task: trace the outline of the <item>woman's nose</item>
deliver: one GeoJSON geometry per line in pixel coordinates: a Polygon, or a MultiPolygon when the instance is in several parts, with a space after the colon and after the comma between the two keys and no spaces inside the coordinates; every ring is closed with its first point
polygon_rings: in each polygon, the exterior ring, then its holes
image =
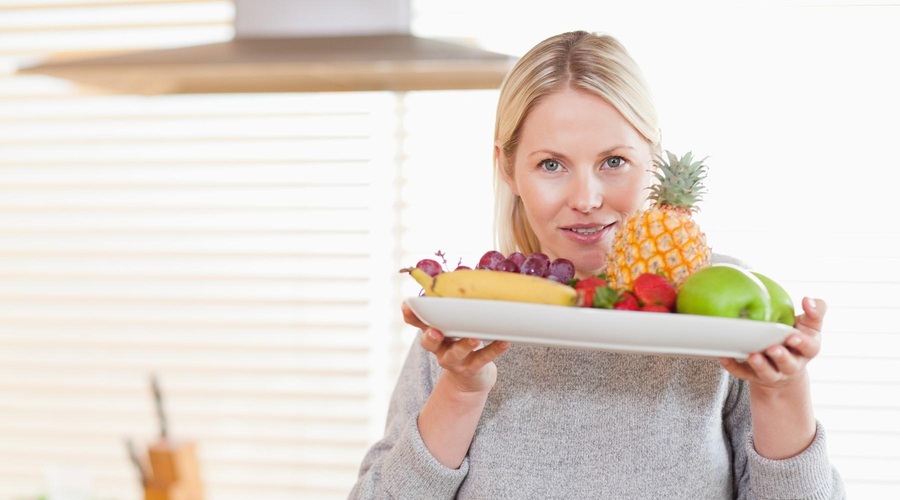
{"type": "Polygon", "coordinates": [[[569,196],[569,206],[573,209],[583,213],[587,213],[594,209],[598,208],[602,205],[603,199],[602,191],[603,187],[601,181],[592,175],[573,178],[569,196]]]}

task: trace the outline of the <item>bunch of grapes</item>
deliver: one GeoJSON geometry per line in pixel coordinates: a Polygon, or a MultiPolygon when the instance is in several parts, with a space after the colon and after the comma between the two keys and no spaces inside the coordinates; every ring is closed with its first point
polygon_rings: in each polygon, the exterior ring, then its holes
{"type": "Polygon", "coordinates": [[[484,253],[475,269],[483,269],[518,273],[546,278],[564,284],[568,284],[575,274],[575,269],[573,263],[567,259],[557,258],[551,262],[546,254],[538,252],[526,256],[519,252],[513,252],[509,256],[505,256],[499,251],[492,250],[484,253]]]}
{"type": "MultiPolygon", "coordinates": [[[[488,270],[518,273],[546,278],[560,283],[567,284],[574,278],[575,272],[574,264],[569,259],[557,258],[551,262],[546,254],[538,252],[526,256],[520,252],[514,252],[507,256],[497,250],[492,250],[485,253],[474,268],[488,270]]],[[[433,277],[445,271],[442,265],[434,259],[422,259],[415,266],[433,277]]],[[[470,269],[469,267],[459,264],[456,269],[470,269]]],[[[436,254],[443,259],[443,253],[436,254]]]]}

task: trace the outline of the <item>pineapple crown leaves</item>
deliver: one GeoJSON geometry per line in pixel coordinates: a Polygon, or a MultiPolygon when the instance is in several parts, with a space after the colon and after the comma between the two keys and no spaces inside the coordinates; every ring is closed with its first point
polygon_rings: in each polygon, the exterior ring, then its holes
{"type": "Polygon", "coordinates": [[[694,161],[692,152],[686,153],[683,157],[679,158],[670,151],[666,151],[667,159],[658,155],[654,163],[657,169],[653,172],[658,182],[649,188],[650,192],[648,198],[657,206],[669,206],[683,209],[692,212],[697,210],[696,206],[706,192],[703,183],[706,177],[708,167],[704,163],[706,159],[694,161]]]}

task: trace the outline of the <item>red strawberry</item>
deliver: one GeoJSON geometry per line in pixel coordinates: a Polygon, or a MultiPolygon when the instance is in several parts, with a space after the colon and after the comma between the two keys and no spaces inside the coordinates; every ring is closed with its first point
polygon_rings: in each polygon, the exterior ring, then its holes
{"type": "Polygon", "coordinates": [[[602,278],[598,276],[593,276],[576,281],[574,287],[578,293],[579,297],[579,304],[584,307],[594,307],[594,299],[597,288],[607,287],[608,283],[602,278]]]}
{"type": "Polygon", "coordinates": [[[590,276],[592,277],[585,278],[578,280],[574,287],[577,289],[593,289],[597,287],[603,287],[608,286],[607,281],[601,277],[597,276],[590,276]]]}
{"type": "Polygon", "coordinates": [[[633,293],[642,304],[647,305],[657,305],[665,307],[669,311],[673,310],[676,302],[677,292],[673,284],[666,278],[660,275],[649,273],[643,273],[636,278],[633,288],[633,293]]]}
{"type": "Polygon", "coordinates": [[[639,304],[637,299],[631,292],[625,291],[620,296],[619,300],[614,304],[613,309],[620,310],[626,310],[635,311],[639,310],[639,304]]]}
{"type": "Polygon", "coordinates": [[[662,305],[656,304],[646,304],[640,308],[640,311],[653,312],[663,312],[668,313],[672,311],[666,307],[662,305]]]}

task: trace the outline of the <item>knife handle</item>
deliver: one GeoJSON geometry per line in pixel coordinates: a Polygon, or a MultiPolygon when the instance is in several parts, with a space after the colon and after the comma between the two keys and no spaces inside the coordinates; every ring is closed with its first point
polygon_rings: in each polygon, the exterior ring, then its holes
{"type": "Polygon", "coordinates": [[[167,419],[163,403],[162,393],[159,382],[158,377],[154,374],[151,378],[151,383],[158,420],[159,431],[160,438],[163,440],[167,439],[168,435],[168,426],[167,419]]]}

